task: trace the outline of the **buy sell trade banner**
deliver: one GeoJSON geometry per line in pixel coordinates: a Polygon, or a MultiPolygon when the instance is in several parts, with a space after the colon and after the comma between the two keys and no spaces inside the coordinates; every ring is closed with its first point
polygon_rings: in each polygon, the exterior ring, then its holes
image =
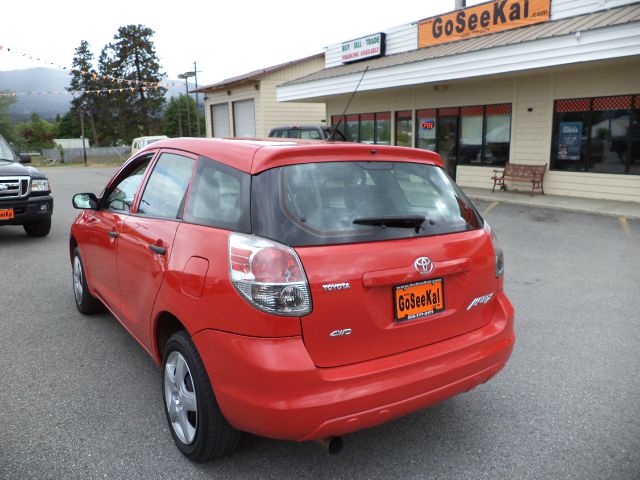
{"type": "Polygon", "coordinates": [[[418,46],[421,48],[507,30],[547,21],[550,17],[550,6],[551,0],[495,0],[493,1],[419,21],[418,34],[418,46]]]}

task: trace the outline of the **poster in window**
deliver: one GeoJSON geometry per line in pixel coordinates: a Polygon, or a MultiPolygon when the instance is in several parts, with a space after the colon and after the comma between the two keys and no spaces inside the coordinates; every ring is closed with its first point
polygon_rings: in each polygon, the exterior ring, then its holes
{"type": "Polygon", "coordinates": [[[559,127],[558,146],[557,157],[561,160],[580,160],[581,154],[581,147],[583,122],[560,122],[559,127]]]}

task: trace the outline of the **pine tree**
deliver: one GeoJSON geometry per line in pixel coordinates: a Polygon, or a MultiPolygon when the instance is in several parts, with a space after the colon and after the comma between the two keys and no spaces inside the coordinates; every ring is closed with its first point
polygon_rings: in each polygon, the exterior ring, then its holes
{"type": "Polygon", "coordinates": [[[190,96],[183,94],[177,96],[171,97],[164,112],[163,121],[163,128],[164,134],[171,137],[188,136],[189,126],[188,122],[190,121],[190,126],[191,132],[196,134],[193,136],[203,136],[205,128],[204,127],[205,122],[200,112],[196,107],[195,100],[190,96]],[[200,121],[201,131],[199,135],[197,134],[196,129],[197,121],[195,115],[200,115],[200,121]],[[188,118],[188,113],[191,118],[188,118]]]}
{"type": "Polygon", "coordinates": [[[165,100],[164,96],[166,89],[157,85],[165,76],[162,72],[152,39],[155,31],[142,25],[128,25],[119,28],[113,42],[104,47],[100,59],[100,73],[104,76],[125,79],[116,88],[128,88],[126,92],[109,94],[115,129],[114,135],[118,141],[129,143],[135,137],[159,133],[161,129],[161,115],[165,100]]]}
{"type": "Polygon", "coordinates": [[[93,65],[93,55],[87,41],[82,40],[79,47],[75,49],[75,54],[72,63],[73,68],[69,91],[74,92],[74,98],[72,101],[71,113],[78,116],[85,115],[89,122],[94,145],[100,146],[97,124],[99,115],[99,106],[98,93],[83,93],[86,91],[93,91],[100,88],[100,83],[97,78],[98,75],[93,65]]]}

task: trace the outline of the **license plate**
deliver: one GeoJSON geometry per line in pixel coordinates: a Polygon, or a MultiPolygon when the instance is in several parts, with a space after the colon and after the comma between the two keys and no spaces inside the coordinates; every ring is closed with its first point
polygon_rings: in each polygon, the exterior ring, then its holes
{"type": "Polygon", "coordinates": [[[394,306],[395,318],[398,322],[417,319],[438,313],[444,310],[444,283],[442,278],[438,278],[394,287],[394,306]]]}
{"type": "Polygon", "coordinates": [[[0,209],[0,220],[7,220],[14,219],[14,210],[12,209],[0,209]]]}

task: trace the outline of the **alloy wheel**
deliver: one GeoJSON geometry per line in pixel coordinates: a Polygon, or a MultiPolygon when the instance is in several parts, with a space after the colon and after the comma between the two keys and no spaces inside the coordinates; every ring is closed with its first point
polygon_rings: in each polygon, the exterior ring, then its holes
{"type": "Polygon", "coordinates": [[[166,406],[172,428],[179,440],[185,444],[190,444],[194,441],[197,431],[197,402],[193,379],[188,365],[184,357],[178,351],[172,351],[167,358],[164,371],[164,390],[166,406]]]}

